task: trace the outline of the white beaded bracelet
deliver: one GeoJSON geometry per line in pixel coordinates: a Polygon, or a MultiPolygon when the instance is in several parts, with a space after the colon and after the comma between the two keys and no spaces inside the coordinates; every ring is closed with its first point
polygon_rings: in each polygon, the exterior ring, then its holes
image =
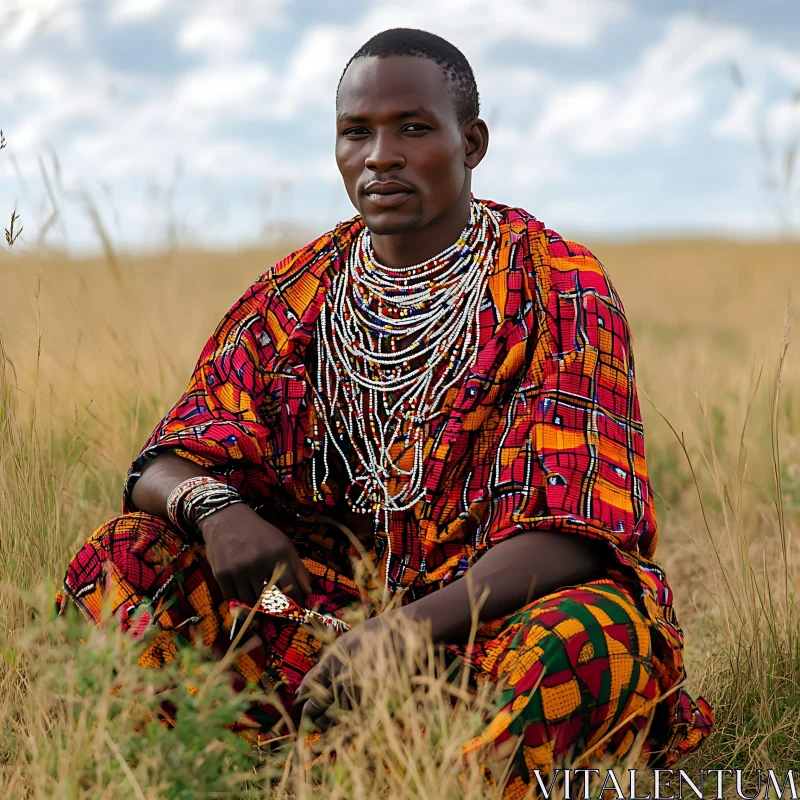
{"type": "Polygon", "coordinates": [[[230,505],[244,502],[237,490],[229,485],[209,476],[189,478],[177,485],[169,495],[167,502],[167,514],[173,525],[188,534],[197,532],[199,522],[214,513],[230,505]]]}

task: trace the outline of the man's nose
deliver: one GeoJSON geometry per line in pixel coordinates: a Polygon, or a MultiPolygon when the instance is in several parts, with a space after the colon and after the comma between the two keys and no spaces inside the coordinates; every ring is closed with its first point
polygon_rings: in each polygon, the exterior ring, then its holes
{"type": "Polygon", "coordinates": [[[396,138],[386,133],[375,135],[372,140],[372,147],[365,161],[365,165],[368,169],[380,173],[401,169],[405,166],[405,158],[399,148],[396,138]]]}

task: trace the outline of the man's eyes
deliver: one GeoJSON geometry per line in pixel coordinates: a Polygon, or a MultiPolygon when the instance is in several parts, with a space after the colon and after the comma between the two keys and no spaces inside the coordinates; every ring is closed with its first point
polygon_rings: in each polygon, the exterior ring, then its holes
{"type": "MultiPolygon", "coordinates": [[[[423,132],[432,129],[429,125],[422,123],[409,123],[403,127],[402,132],[415,133],[423,132]]],[[[364,126],[357,126],[343,131],[341,135],[348,136],[361,136],[370,134],[372,132],[364,126]]]]}

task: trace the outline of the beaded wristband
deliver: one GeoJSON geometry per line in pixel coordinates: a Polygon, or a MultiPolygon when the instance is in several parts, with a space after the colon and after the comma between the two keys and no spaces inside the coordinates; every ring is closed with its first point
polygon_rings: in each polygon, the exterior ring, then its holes
{"type": "Polygon", "coordinates": [[[176,486],[169,495],[167,501],[167,516],[171,523],[179,529],[184,530],[182,522],[179,515],[179,509],[181,502],[190,491],[195,488],[213,482],[219,482],[210,476],[198,476],[183,481],[176,486]]]}
{"type": "Polygon", "coordinates": [[[226,507],[243,502],[237,490],[232,486],[217,481],[211,483],[200,485],[193,488],[186,494],[180,509],[180,515],[192,529],[197,529],[201,520],[226,507]]]}

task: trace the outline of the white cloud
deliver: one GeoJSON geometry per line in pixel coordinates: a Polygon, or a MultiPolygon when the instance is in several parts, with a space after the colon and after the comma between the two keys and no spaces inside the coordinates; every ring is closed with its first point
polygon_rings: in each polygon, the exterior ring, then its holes
{"type": "Polygon", "coordinates": [[[276,101],[275,114],[282,118],[293,118],[304,105],[331,106],[340,72],[348,56],[341,55],[347,50],[344,44],[349,35],[343,29],[330,26],[319,26],[311,29],[302,39],[289,60],[286,72],[280,79],[280,90],[276,101]]]}
{"type": "MultiPolygon", "coordinates": [[[[344,65],[356,50],[374,34],[391,27],[415,27],[433,31],[449,39],[463,51],[481,77],[484,69],[491,79],[499,73],[483,56],[493,46],[509,40],[574,48],[582,48],[596,41],[603,27],[614,24],[631,12],[627,0],[507,0],[500,11],[496,5],[480,0],[372,0],[364,16],[354,24],[310,26],[299,42],[287,65],[275,113],[282,118],[293,118],[303,106],[329,106],[344,65]]],[[[509,94],[524,95],[538,79],[536,72],[523,65],[511,86],[505,80],[505,87],[509,94]]]]}
{"type": "Polygon", "coordinates": [[[792,99],[775,102],[766,113],[767,129],[769,134],[775,139],[787,142],[800,136],[800,99],[792,99]]]}
{"type": "Polygon", "coordinates": [[[120,25],[144,21],[158,17],[167,9],[167,0],[112,0],[108,16],[109,21],[113,24],[120,25]]]}
{"type": "Polygon", "coordinates": [[[727,112],[712,124],[711,131],[717,137],[728,140],[753,141],[757,134],[756,118],[762,102],[763,96],[762,90],[755,88],[746,88],[738,92],[734,97],[727,112]]]}
{"type": "Polygon", "coordinates": [[[239,118],[267,115],[268,109],[263,107],[271,101],[266,91],[274,81],[267,66],[259,62],[232,62],[224,64],[212,64],[185,74],[177,80],[171,101],[182,114],[196,110],[212,112],[216,114],[230,113],[239,118]]]}
{"type": "Polygon", "coordinates": [[[193,149],[190,153],[192,160],[192,167],[198,174],[223,180],[234,178],[266,178],[277,181],[295,173],[294,165],[290,162],[281,159],[279,155],[270,151],[263,145],[255,146],[234,140],[218,140],[193,149]]]}
{"type": "MultiPolygon", "coordinates": [[[[608,153],[644,157],[666,143],[698,157],[720,137],[748,146],[760,119],[781,142],[798,130],[797,108],[790,101],[765,105],[776,82],[800,83],[800,60],[794,53],[775,47],[749,31],[678,14],[665,24],[637,14],[638,5],[627,0],[509,0],[501,6],[481,0],[369,0],[361,12],[342,10],[333,23],[302,19],[288,0],[112,0],[109,4],[62,0],[21,0],[24,12],[12,26],[0,26],[0,75],[13,65],[17,89],[0,97],[0,117],[24,181],[37,186],[40,157],[51,145],[60,158],[66,189],[111,184],[130,224],[153,236],[152,213],[140,194],[148,180],[163,185],[180,163],[193,189],[180,213],[207,237],[241,237],[261,219],[259,210],[237,211],[235,223],[212,233],[202,221],[214,209],[252,206],[252,196],[284,184],[313,186],[304,197],[274,206],[275,214],[285,213],[311,220],[350,213],[327,141],[307,128],[332,123],[335,87],[347,58],[375,32],[398,25],[432,29],[460,46],[476,70],[485,116],[492,126],[489,156],[476,174],[476,193],[528,207],[592,221],[616,214],[625,201],[595,209],[597,196],[611,191],[606,184],[575,206],[567,191],[608,153]],[[112,70],[96,50],[68,48],[33,57],[25,49],[44,32],[72,46],[99,26],[86,26],[90,13],[145,48],[143,22],[155,21],[174,34],[168,53],[155,53],[162,72],[112,70]],[[285,28],[294,45],[278,59],[268,48],[255,49],[263,32],[285,28]],[[598,60],[577,81],[563,68],[576,51],[591,47],[598,60]],[[620,71],[605,62],[607,32],[626,47],[631,66],[620,71]],[[309,134],[309,151],[296,156],[296,145],[275,121],[288,122],[309,134]],[[744,88],[737,90],[725,75],[734,59],[745,77],[744,88]]],[[[0,211],[19,189],[17,182],[0,179],[0,211]]]]}
{"type": "Polygon", "coordinates": [[[259,0],[258,4],[245,0],[196,0],[193,11],[180,26],[177,41],[179,48],[188,52],[203,52],[213,56],[225,57],[231,55],[240,58],[252,45],[258,32],[282,27],[286,22],[285,10],[289,0],[259,0]]]}
{"type": "Polygon", "coordinates": [[[769,49],[769,56],[772,63],[783,77],[795,84],[800,86],[800,58],[796,54],[782,48],[775,47],[769,49]]]}
{"type": "Polygon", "coordinates": [[[83,25],[84,21],[82,5],[77,3],[66,3],[62,0],[9,0],[0,11],[0,51],[5,49],[12,54],[21,52],[36,35],[61,36],[75,46],[83,42],[83,25]]]}
{"type": "Polygon", "coordinates": [[[707,71],[740,51],[746,38],[744,33],[735,29],[718,27],[686,15],[675,19],[668,26],[663,38],[644,52],[638,65],[620,79],[580,83],[555,87],[532,134],[533,141],[567,140],[576,151],[590,153],[612,153],[636,146],[647,140],[673,141],[681,135],[682,127],[702,113],[705,97],[709,88],[704,78],[707,71]]]}
{"type": "Polygon", "coordinates": [[[630,13],[632,5],[626,0],[507,0],[500,5],[479,0],[373,0],[370,9],[357,27],[360,43],[381,30],[395,26],[416,27],[434,31],[473,53],[479,53],[499,41],[515,40],[525,42],[581,48],[594,42],[603,28],[615,23],[630,13]]]}
{"type": "Polygon", "coordinates": [[[286,23],[284,10],[289,0],[200,0],[183,3],[177,6],[164,0],[112,0],[107,19],[111,25],[120,26],[152,20],[177,10],[180,15],[176,44],[184,52],[201,53],[214,57],[233,56],[239,58],[251,47],[258,32],[280,27],[286,23]]]}
{"type": "Polygon", "coordinates": [[[203,51],[229,53],[241,52],[249,47],[253,40],[254,32],[251,27],[232,18],[224,12],[211,12],[201,14],[189,20],[181,27],[178,37],[178,43],[180,48],[185,51],[203,51]]]}
{"type": "MultiPolygon", "coordinates": [[[[549,143],[579,154],[617,153],[655,142],[673,144],[681,140],[689,124],[704,117],[711,94],[726,89],[724,75],[735,60],[748,78],[763,82],[770,65],[780,60],[784,73],[793,62],[787,55],[768,45],[762,45],[743,29],[714,24],[690,15],[678,15],[668,24],[662,38],[643,52],[638,63],[626,74],[601,80],[569,82],[548,80],[540,100],[541,111],[525,139],[532,148],[549,143]]],[[[762,90],[754,85],[738,91],[724,117],[709,121],[709,131],[715,136],[746,141],[754,137],[762,90]]]]}
{"type": "MultiPolygon", "coordinates": [[[[48,146],[60,153],[71,145],[71,136],[64,136],[64,127],[80,123],[89,126],[102,127],[129,114],[123,98],[131,90],[143,85],[143,81],[111,72],[97,62],[89,61],[70,71],[61,69],[54,63],[39,58],[35,60],[22,60],[17,77],[24,91],[6,106],[0,98],[0,113],[4,112],[11,124],[7,126],[8,133],[13,133],[14,154],[19,160],[24,173],[38,172],[37,158],[48,146]]],[[[95,164],[93,171],[100,166],[95,164]]]]}

